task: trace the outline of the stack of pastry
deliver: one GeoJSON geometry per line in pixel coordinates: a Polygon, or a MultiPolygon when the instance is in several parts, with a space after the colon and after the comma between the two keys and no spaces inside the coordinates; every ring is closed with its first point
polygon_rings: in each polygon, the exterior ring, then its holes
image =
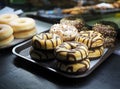
{"type": "Polygon", "coordinates": [[[99,23],[98,23],[94,25],[92,29],[95,31],[97,31],[101,33],[104,37],[105,41],[104,43],[104,47],[110,48],[108,47],[114,47],[115,45],[115,44],[117,33],[116,29],[118,28],[116,28],[117,26],[118,25],[113,22],[108,21],[104,21],[99,23]]]}
{"type": "Polygon", "coordinates": [[[56,64],[56,68],[63,72],[70,74],[81,74],[85,72],[89,69],[90,65],[90,62],[88,58],[87,59],[88,55],[88,48],[85,44],[77,42],[71,41],[67,42],[64,42],[60,45],[56,47],[55,52],[56,60],[57,60],[56,64]]]}
{"type": "Polygon", "coordinates": [[[14,37],[17,38],[26,38],[31,37],[36,34],[36,32],[35,21],[31,18],[25,17],[21,17],[13,20],[9,23],[12,27],[14,32],[14,37]]]}
{"type": "Polygon", "coordinates": [[[54,53],[54,48],[59,45],[63,42],[60,37],[61,36],[55,35],[57,34],[45,33],[40,33],[40,34],[33,36],[32,41],[32,46],[30,51],[30,55],[33,60],[34,58],[34,60],[39,62],[42,61],[46,61],[51,60],[55,58],[54,53]]]}
{"type": "Polygon", "coordinates": [[[89,52],[88,58],[91,60],[96,59],[102,56],[104,52],[104,47],[103,46],[104,42],[104,38],[103,38],[102,34],[96,31],[91,31],[93,30],[89,31],[81,31],[77,37],[76,35],[75,41],[80,42],[81,42],[87,45],[89,52]]]}
{"type": "Polygon", "coordinates": [[[14,40],[13,31],[13,29],[8,25],[4,24],[0,24],[0,48],[8,45],[14,40]]]}

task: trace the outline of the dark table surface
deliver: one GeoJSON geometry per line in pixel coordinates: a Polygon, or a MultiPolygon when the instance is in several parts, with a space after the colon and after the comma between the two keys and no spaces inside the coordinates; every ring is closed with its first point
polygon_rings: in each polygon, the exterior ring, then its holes
{"type": "Polygon", "coordinates": [[[16,56],[12,53],[12,48],[13,47],[2,50],[0,50],[0,89],[119,89],[120,85],[120,56],[116,55],[117,54],[112,54],[97,68],[88,76],[83,78],[79,78],[75,79],[67,78],[52,72],[48,70],[44,69],[39,66],[28,61],[24,59],[20,58],[16,56]]]}

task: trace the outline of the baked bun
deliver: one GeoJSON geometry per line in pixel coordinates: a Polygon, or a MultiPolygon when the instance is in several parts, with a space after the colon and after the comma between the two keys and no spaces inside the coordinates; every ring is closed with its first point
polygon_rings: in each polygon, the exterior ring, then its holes
{"type": "Polygon", "coordinates": [[[86,59],[82,61],[77,63],[71,64],[65,63],[58,61],[57,60],[56,67],[57,69],[63,72],[70,74],[81,74],[86,72],[90,67],[90,63],[89,59],[86,59]]]}
{"type": "Polygon", "coordinates": [[[62,44],[56,47],[55,51],[55,55],[57,59],[57,60],[69,63],[75,63],[87,58],[88,56],[88,49],[86,45],[82,43],[74,42],[63,42],[62,44]]]}
{"type": "Polygon", "coordinates": [[[60,35],[64,42],[65,41],[70,41],[74,40],[75,36],[78,34],[78,30],[73,26],[61,24],[55,24],[52,26],[51,27],[49,32],[53,34],[57,34],[60,35]]]}
{"type": "Polygon", "coordinates": [[[102,46],[104,43],[104,39],[101,33],[97,32],[98,31],[94,31],[90,30],[92,31],[82,31],[78,33],[80,34],[76,36],[75,41],[80,42],[86,44],[89,49],[92,48],[94,48],[102,46]]]}

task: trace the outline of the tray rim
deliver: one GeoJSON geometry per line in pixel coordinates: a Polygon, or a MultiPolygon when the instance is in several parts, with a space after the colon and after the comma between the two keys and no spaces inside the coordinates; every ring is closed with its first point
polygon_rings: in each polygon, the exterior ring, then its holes
{"type": "MultiPolygon", "coordinates": [[[[30,42],[32,41],[30,40],[28,40],[26,41],[15,46],[14,46],[12,50],[13,54],[14,54],[19,57],[31,62],[40,66],[46,69],[61,75],[69,78],[80,78],[85,77],[92,73],[103,61],[107,59],[108,56],[111,56],[109,55],[113,53],[115,48],[108,49],[106,52],[101,58],[94,66],[95,67],[93,67],[89,70],[84,73],[85,74],[75,75],[71,75],[60,71],[55,69],[48,66],[46,66],[42,65],[46,63],[41,62],[43,63],[39,63],[31,59],[29,59],[29,58],[19,54],[20,53],[16,51],[18,48],[23,46],[29,43],[30,42]]],[[[32,46],[30,44],[28,48],[32,46]]],[[[19,51],[25,50],[23,49],[19,51]]]]}

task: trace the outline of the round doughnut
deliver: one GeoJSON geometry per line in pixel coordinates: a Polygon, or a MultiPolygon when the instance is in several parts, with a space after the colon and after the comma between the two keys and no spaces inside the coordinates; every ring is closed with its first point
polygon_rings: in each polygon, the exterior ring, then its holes
{"type": "Polygon", "coordinates": [[[36,29],[35,28],[33,29],[24,31],[16,32],[13,34],[15,38],[28,38],[34,36],[36,33],[36,29]]]}
{"type": "Polygon", "coordinates": [[[10,22],[10,24],[12,27],[15,33],[16,32],[24,31],[28,30],[36,28],[35,27],[35,23],[34,19],[26,17],[22,17],[20,18],[14,19],[14,20],[10,22]]]}
{"type": "Polygon", "coordinates": [[[87,58],[88,56],[88,47],[84,44],[82,43],[74,42],[70,41],[72,42],[64,42],[60,45],[56,47],[55,51],[55,55],[58,60],[61,61],[71,63],[75,63],[87,58]]]}
{"type": "Polygon", "coordinates": [[[56,68],[61,71],[66,73],[73,74],[81,74],[86,72],[90,67],[90,60],[88,59],[86,59],[82,61],[77,63],[71,64],[65,63],[58,61],[56,63],[56,68]]]}
{"type": "Polygon", "coordinates": [[[96,59],[102,56],[104,52],[104,47],[102,46],[98,48],[96,48],[90,49],[89,52],[88,58],[91,60],[96,59]]]}
{"type": "Polygon", "coordinates": [[[53,50],[46,50],[48,51],[44,50],[40,50],[34,49],[32,46],[30,49],[30,52],[29,52],[32,59],[38,62],[43,61],[47,61],[55,59],[54,52],[53,50]]]}
{"type": "Polygon", "coordinates": [[[56,35],[58,34],[46,33],[39,33],[41,34],[35,35],[32,39],[32,45],[34,48],[46,50],[51,50],[55,48],[57,48],[55,47],[59,45],[64,41],[59,37],[61,36],[56,35]]]}
{"type": "Polygon", "coordinates": [[[89,47],[87,48],[94,48],[102,46],[104,43],[104,39],[102,35],[103,34],[98,33],[100,32],[92,31],[93,30],[89,31],[82,31],[79,33],[80,34],[76,36],[75,41],[84,43],[85,44],[89,47]]]}
{"type": "Polygon", "coordinates": [[[66,17],[61,19],[60,22],[60,24],[72,25],[76,27],[80,32],[81,30],[81,28],[85,25],[85,21],[84,23],[83,19],[73,16],[69,16],[71,17],[66,17]]]}
{"type": "Polygon", "coordinates": [[[7,38],[3,40],[0,40],[0,47],[6,46],[10,44],[8,43],[10,43],[14,40],[14,36],[12,35],[7,38]]]}
{"type": "Polygon", "coordinates": [[[51,26],[50,30],[50,34],[51,33],[55,34],[53,33],[60,35],[62,37],[63,41],[69,41],[74,40],[75,36],[78,34],[78,30],[73,26],[61,24],[53,24],[55,25],[51,26]]]}
{"type": "Polygon", "coordinates": [[[7,38],[11,35],[13,34],[13,30],[12,27],[11,27],[8,25],[4,24],[0,24],[0,40],[2,40],[7,38]]]}
{"type": "Polygon", "coordinates": [[[14,14],[1,14],[0,17],[0,24],[8,24],[13,20],[18,18],[18,15],[14,14]]]}

